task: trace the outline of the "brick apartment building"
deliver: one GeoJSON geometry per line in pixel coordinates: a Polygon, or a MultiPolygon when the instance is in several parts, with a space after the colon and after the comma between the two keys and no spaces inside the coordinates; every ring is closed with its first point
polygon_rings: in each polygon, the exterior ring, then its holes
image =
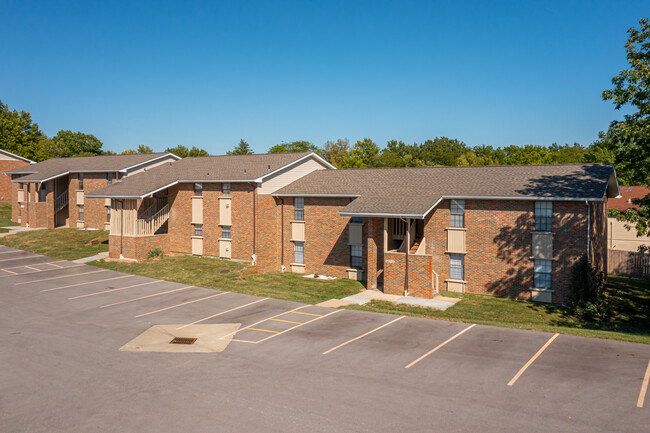
{"type": "Polygon", "coordinates": [[[4,173],[14,169],[34,164],[34,162],[30,160],[14,154],[10,152],[0,149],[0,174],[0,196],[0,200],[11,200],[12,192],[11,176],[4,173]]]}
{"type": "Polygon", "coordinates": [[[585,256],[598,268],[605,271],[607,258],[607,198],[619,195],[614,166],[603,164],[524,166],[408,168],[337,170],[314,153],[301,153],[188,158],[157,167],[91,193],[88,197],[111,200],[114,215],[110,223],[109,250],[111,257],[141,260],[152,250],[218,257],[251,262],[263,271],[286,271],[323,274],[366,281],[368,287],[391,293],[431,298],[439,289],[558,303],[568,302],[572,266],[585,256]]]}
{"type": "Polygon", "coordinates": [[[88,193],[107,186],[123,178],[178,159],[175,155],[167,153],[152,154],[113,155],[65,158],[54,158],[42,162],[8,170],[4,174],[11,177],[12,220],[22,226],[43,228],[70,227],[101,229],[107,229],[110,216],[110,200],[85,199],[88,193]]]}

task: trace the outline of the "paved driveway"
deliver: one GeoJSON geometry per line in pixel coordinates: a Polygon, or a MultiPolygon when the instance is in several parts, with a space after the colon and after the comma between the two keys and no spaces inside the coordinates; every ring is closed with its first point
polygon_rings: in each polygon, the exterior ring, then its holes
{"type": "Polygon", "coordinates": [[[219,291],[129,275],[0,247],[0,432],[201,432],[224,431],[250,432],[411,431],[444,432],[643,432],[650,426],[650,401],[646,401],[643,385],[650,359],[650,346],[570,336],[310,306],[297,303],[219,291]],[[225,351],[218,353],[159,353],[125,352],[117,349],[156,324],[242,324],[225,351]]]}

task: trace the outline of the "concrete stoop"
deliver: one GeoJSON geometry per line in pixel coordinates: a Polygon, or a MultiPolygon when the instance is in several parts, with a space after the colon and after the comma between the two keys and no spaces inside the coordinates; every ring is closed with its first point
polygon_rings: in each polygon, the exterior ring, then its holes
{"type": "Polygon", "coordinates": [[[428,299],[415,297],[386,294],[376,289],[363,290],[357,294],[340,299],[333,299],[317,305],[335,308],[342,306],[355,304],[359,305],[363,305],[373,300],[378,300],[401,304],[445,310],[461,300],[460,299],[444,297],[436,294],[432,299],[428,299]]]}

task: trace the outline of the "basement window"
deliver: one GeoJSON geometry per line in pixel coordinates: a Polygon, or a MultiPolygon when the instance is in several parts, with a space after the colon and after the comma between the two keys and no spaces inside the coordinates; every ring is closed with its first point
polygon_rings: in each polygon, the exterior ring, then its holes
{"type": "Polygon", "coordinates": [[[296,197],[294,200],[294,220],[299,221],[304,221],[304,198],[302,197],[296,197]]]}
{"type": "Polygon", "coordinates": [[[552,202],[548,201],[536,201],[535,204],[535,230],[537,231],[552,232],[552,202]]]}
{"type": "Polygon", "coordinates": [[[537,260],[537,258],[534,262],[534,287],[536,288],[551,289],[552,260],[537,260]]]}

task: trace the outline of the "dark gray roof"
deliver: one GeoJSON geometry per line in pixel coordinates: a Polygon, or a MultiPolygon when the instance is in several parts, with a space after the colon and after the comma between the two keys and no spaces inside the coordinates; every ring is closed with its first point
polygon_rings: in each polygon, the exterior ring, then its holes
{"type": "Polygon", "coordinates": [[[140,198],[178,182],[250,182],[255,181],[287,165],[313,154],[308,152],[300,153],[284,153],[241,155],[233,155],[198,157],[189,157],[169,164],[165,164],[125,178],[121,181],[108,187],[97,190],[86,196],[91,197],[140,198]]]}
{"type": "Polygon", "coordinates": [[[376,169],[321,170],[311,173],[280,189],[272,195],[305,196],[313,195],[358,196],[340,212],[344,215],[391,215],[423,218],[441,198],[478,198],[525,199],[542,198],[560,200],[602,200],[604,195],[616,195],[618,191],[613,166],[608,164],[581,164],[575,165],[480,166],[465,167],[388,168],[376,169]]]}
{"type": "Polygon", "coordinates": [[[54,158],[45,161],[15,169],[7,172],[9,174],[28,174],[20,178],[20,182],[39,182],[51,179],[68,173],[83,172],[110,172],[123,171],[127,169],[171,154],[167,153],[153,153],[149,154],[107,155],[82,157],[54,158]]]}

